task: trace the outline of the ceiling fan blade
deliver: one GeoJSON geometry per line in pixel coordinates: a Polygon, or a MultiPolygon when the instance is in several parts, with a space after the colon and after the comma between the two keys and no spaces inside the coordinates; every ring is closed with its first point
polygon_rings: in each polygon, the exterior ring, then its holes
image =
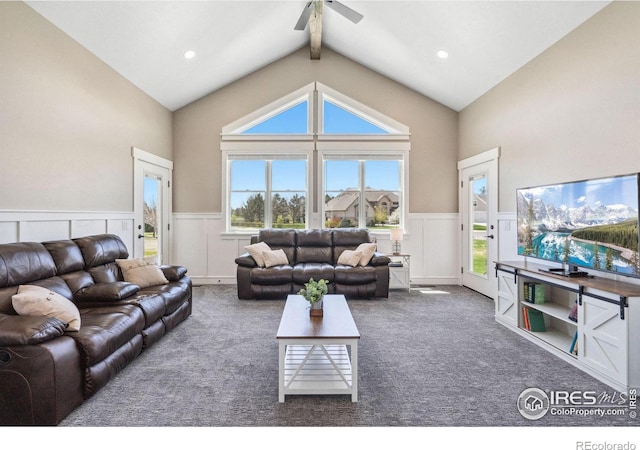
{"type": "Polygon", "coordinates": [[[337,1],[333,0],[325,0],[325,4],[354,23],[358,23],[363,17],[363,15],[350,8],[343,4],[337,1]]]}
{"type": "Polygon", "coordinates": [[[305,29],[311,15],[313,11],[313,2],[309,1],[306,5],[302,12],[298,21],[294,28],[296,30],[303,30],[305,29]]]}

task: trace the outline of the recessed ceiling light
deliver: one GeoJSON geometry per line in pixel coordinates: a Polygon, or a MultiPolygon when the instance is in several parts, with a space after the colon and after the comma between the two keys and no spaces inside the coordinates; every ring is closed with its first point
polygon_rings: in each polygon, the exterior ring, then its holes
{"type": "Polygon", "coordinates": [[[184,53],[184,58],[187,59],[192,59],[196,56],[196,52],[192,50],[189,50],[184,53]]]}
{"type": "Polygon", "coordinates": [[[446,59],[449,57],[449,53],[445,50],[441,49],[436,52],[436,55],[441,59],[446,59]]]}

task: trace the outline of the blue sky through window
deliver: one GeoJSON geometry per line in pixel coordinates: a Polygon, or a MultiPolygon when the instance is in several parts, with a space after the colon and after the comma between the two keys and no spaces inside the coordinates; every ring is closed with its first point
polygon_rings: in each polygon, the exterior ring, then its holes
{"type": "Polygon", "coordinates": [[[387,131],[328,101],[324,101],[323,107],[324,109],[324,134],[388,134],[387,131]]]}
{"type": "Polygon", "coordinates": [[[304,101],[282,112],[259,123],[243,132],[243,134],[307,134],[307,114],[308,102],[304,101]]]}

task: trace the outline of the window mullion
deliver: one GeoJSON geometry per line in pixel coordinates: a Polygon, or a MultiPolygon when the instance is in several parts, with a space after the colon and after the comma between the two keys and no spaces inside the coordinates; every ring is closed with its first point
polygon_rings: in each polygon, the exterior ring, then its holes
{"type": "Polygon", "coordinates": [[[358,228],[366,228],[366,198],[365,191],[366,187],[365,174],[365,160],[359,160],[359,188],[360,192],[359,209],[359,213],[358,228]]]}
{"type": "Polygon", "coordinates": [[[265,218],[265,228],[271,228],[273,223],[272,218],[272,196],[271,192],[272,188],[272,160],[266,160],[265,169],[266,172],[265,177],[266,181],[265,194],[265,210],[264,214],[265,218]]]}

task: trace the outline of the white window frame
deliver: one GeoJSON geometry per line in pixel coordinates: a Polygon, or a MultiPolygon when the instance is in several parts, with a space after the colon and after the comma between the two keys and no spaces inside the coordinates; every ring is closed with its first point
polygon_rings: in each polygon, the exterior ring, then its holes
{"type": "MultiPolygon", "coordinates": [[[[227,233],[238,234],[244,231],[231,229],[230,198],[230,158],[242,155],[249,158],[264,160],[267,154],[290,155],[307,155],[307,169],[306,222],[308,228],[324,228],[324,158],[341,154],[343,158],[373,160],[392,157],[402,161],[400,212],[400,223],[406,230],[408,206],[408,173],[410,142],[410,132],[408,127],[381,113],[319,82],[313,82],[223,127],[221,133],[222,171],[222,204],[227,233]],[[323,121],[325,100],[385,130],[388,134],[325,134],[323,121]],[[298,104],[307,100],[307,134],[242,134],[248,129],[298,104]]],[[[270,223],[265,212],[265,227],[270,223]]]]}
{"type": "MultiPolygon", "coordinates": [[[[291,145],[284,145],[280,143],[271,142],[262,144],[258,150],[253,146],[240,143],[229,143],[234,145],[225,145],[222,154],[224,165],[222,173],[223,205],[222,205],[226,218],[225,228],[228,233],[249,234],[254,234],[256,231],[232,229],[231,224],[230,202],[231,188],[231,162],[238,159],[257,160],[266,160],[285,159],[289,156],[293,159],[304,159],[306,163],[305,224],[309,225],[313,195],[312,169],[313,161],[313,151],[308,145],[302,146],[298,144],[286,143],[291,145]]],[[[265,227],[269,227],[272,222],[270,214],[271,210],[270,201],[271,181],[269,176],[266,180],[265,217],[265,227]]]]}
{"type": "MultiPolygon", "coordinates": [[[[319,211],[321,224],[324,228],[325,212],[325,160],[356,160],[360,161],[383,160],[396,160],[401,161],[400,186],[400,203],[399,210],[400,226],[406,230],[409,195],[408,194],[408,171],[410,147],[408,143],[392,143],[388,142],[376,143],[369,142],[363,143],[349,142],[348,144],[336,142],[325,142],[322,150],[318,150],[318,177],[316,189],[319,194],[317,198],[322,199],[319,211]]],[[[366,214],[364,202],[360,201],[359,206],[359,219],[358,228],[366,228],[366,214]]],[[[364,174],[361,169],[359,184],[360,196],[364,195],[365,190],[364,181],[364,174]]]]}
{"type": "Polygon", "coordinates": [[[380,141],[395,140],[410,140],[410,133],[408,127],[381,113],[317,81],[316,86],[318,91],[316,108],[318,125],[317,139],[320,141],[325,140],[339,141],[352,140],[380,141]],[[361,118],[386,131],[389,134],[324,134],[324,103],[326,100],[356,116],[361,118]]]}
{"type": "Polygon", "coordinates": [[[313,140],[314,134],[314,97],[315,83],[311,83],[233,122],[222,128],[221,137],[222,141],[245,141],[249,142],[262,141],[309,141],[313,140]],[[242,134],[247,130],[258,124],[268,120],[286,110],[307,100],[307,134],[242,134]]]}

